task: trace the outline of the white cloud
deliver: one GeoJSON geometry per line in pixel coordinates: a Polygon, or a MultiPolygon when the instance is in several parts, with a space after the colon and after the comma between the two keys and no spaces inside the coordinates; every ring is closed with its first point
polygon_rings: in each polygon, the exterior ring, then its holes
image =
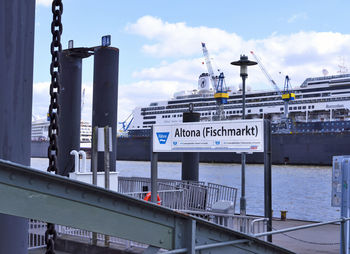
{"type": "Polygon", "coordinates": [[[52,2],[52,0],[36,0],[36,5],[51,6],[52,2]]]}
{"type": "Polygon", "coordinates": [[[133,83],[119,85],[118,98],[118,121],[123,121],[131,114],[133,109],[138,106],[148,106],[151,102],[168,100],[172,97],[174,93],[183,90],[188,90],[192,88],[192,83],[190,82],[162,80],[146,80],[133,83]]]}
{"type": "Polygon", "coordinates": [[[199,55],[201,47],[201,40],[212,45],[211,50],[213,52],[217,52],[221,47],[232,48],[242,43],[242,39],[235,34],[231,34],[217,28],[210,28],[202,26],[198,27],[193,27],[187,26],[185,22],[173,23],[163,22],[161,19],[150,16],[144,16],[137,20],[137,22],[133,24],[128,24],[126,27],[126,31],[146,37],[148,39],[158,41],[152,44],[147,44],[142,47],[143,51],[148,54],[155,57],[168,57],[191,56],[195,54],[199,55]]]}
{"type": "MultiPolygon", "coordinates": [[[[198,76],[204,69],[199,65],[203,60],[201,50],[200,41],[206,42],[213,64],[225,72],[227,83],[237,86],[240,81],[237,67],[230,65],[233,60],[237,60],[242,53],[248,55],[250,59],[254,59],[249,53],[252,49],[261,59],[266,68],[275,80],[282,86],[284,76],[278,73],[288,74],[295,86],[301,83],[306,77],[322,75],[322,69],[327,68],[330,74],[336,74],[338,66],[338,56],[350,55],[350,34],[344,34],[333,32],[309,32],[301,31],[297,33],[286,35],[273,34],[267,38],[246,40],[234,33],[229,33],[223,30],[201,26],[197,27],[190,27],[185,22],[169,23],[153,16],[146,16],[139,18],[135,23],[126,25],[126,31],[139,35],[149,40],[142,48],[143,52],[151,57],[160,58],[167,61],[157,66],[148,67],[134,72],[133,76],[145,80],[164,80],[191,81],[195,84],[198,76]]],[[[263,88],[271,89],[270,85],[258,67],[249,67],[249,81],[251,86],[256,89],[263,88]]],[[[307,18],[306,13],[298,13],[295,18],[307,18]]]]}
{"type": "MultiPolygon", "coordinates": [[[[237,35],[216,28],[200,27],[191,27],[183,23],[169,23],[154,17],[146,16],[141,18],[134,23],[127,26],[128,31],[147,39],[148,44],[143,47],[144,53],[159,60],[158,64],[148,65],[138,70],[134,70],[133,77],[137,81],[126,84],[119,84],[118,107],[118,121],[124,121],[136,106],[147,106],[151,102],[170,99],[175,91],[196,89],[198,77],[202,72],[206,72],[206,67],[202,64],[203,60],[200,41],[206,42],[215,69],[219,68],[225,73],[227,85],[238,87],[241,81],[238,67],[230,65],[231,62],[239,59],[240,53],[249,54],[249,59],[255,60],[249,53],[252,49],[259,56],[268,71],[279,86],[283,88],[284,76],[288,74],[294,87],[300,85],[307,77],[322,76],[322,70],[327,69],[330,75],[337,74],[339,61],[339,56],[345,56],[350,55],[350,34],[344,34],[332,32],[307,32],[303,31],[287,35],[281,35],[274,33],[267,38],[246,40],[237,35]]],[[[49,83],[36,83],[34,87],[34,113],[45,117],[48,108],[49,98],[49,83]]],[[[246,84],[254,90],[265,89],[273,89],[258,66],[253,66],[248,69],[249,76],[246,84]]],[[[85,102],[82,119],[91,120],[92,98],[92,84],[82,84],[86,87],[85,102]]]]}
{"type": "MultiPolygon", "coordinates": [[[[39,119],[45,118],[49,108],[50,98],[49,90],[50,84],[49,82],[43,82],[39,83],[35,83],[33,86],[33,114],[34,118],[39,119]]],[[[83,83],[82,86],[82,95],[85,88],[84,104],[82,112],[82,119],[85,120],[91,121],[92,103],[92,83],[83,83]]]]}
{"type": "Polygon", "coordinates": [[[287,21],[289,23],[293,23],[299,20],[306,20],[308,17],[306,13],[302,12],[303,13],[298,13],[291,16],[287,21]]]}

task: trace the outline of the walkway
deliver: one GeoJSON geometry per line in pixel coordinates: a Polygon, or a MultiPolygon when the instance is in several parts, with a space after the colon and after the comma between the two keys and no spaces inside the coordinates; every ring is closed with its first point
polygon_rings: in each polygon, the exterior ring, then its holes
{"type": "MultiPolygon", "coordinates": [[[[283,234],[273,235],[273,243],[279,246],[287,249],[299,254],[320,254],[324,253],[331,254],[339,254],[340,230],[340,225],[331,224],[327,225],[285,233],[283,234]]],[[[296,220],[288,220],[284,221],[278,220],[273,220],[273,228],[276,229],[288,228],[303,225],[310,224],[313,222],[308,222],[296,220]]]]}

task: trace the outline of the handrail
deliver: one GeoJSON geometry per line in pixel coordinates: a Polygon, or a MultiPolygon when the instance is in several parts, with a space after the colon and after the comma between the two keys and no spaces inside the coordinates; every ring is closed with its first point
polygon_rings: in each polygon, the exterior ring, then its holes
{"type": "Polygon", "coordinates": [[[350,220],[350,216],[349,218],[341,218],[341,219],[318,223],[310,224],[299,226],[272,231],[262,233],[254,234],[251,236],[258,237],[270,235],[283,233],[293,231],[309,228],[331,224],[338,222],[344,222],[350,220]]]}
{"type": "Polygon", "coordinates": [[[264,221],[268,222],[266,221],[269,221],[269,218],[257,218],[259,219],[255,219],[251,221],[250,226],[250,231],[253,235],[254,231],[254,224],[257,222],[264,221]]]}

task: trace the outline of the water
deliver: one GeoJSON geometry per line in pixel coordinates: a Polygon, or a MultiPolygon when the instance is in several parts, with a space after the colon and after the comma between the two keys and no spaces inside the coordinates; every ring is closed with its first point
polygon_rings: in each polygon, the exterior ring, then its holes
{"type": "MultiPolygon", "coordinates": [[[[323,221],[335,219],[340,217],[340,209],[331,207],[331,167],[308,166],[272,165],[272,208],[276,217],[280,215],[280,210],[288,210],[287,217],[290,218],[315,221],[323,221]]],[[[264,215],[264,169],[263,165],[252,165],[248,164],[246,167],[246,188],[247,210],[247,214],[264,215]]],[[[211,182],[238,188],[240,190],[241,178],[241,164],[217,164],[201,163],[199,169],[199,181],[211,182]]],[[[121,176],[127,176],[150,177],[150,162],[117,161],[117,171],[119,171],[121,176]]],[[[181,179],[181,163],[165,162],[158,162],[158,178],[181,179]]],[[[32,167],[38,169],[46,170],[48,163],[47,159],[32,158],[31,163],[32,167]]],[[[239,209],[239,203],[240,191],[237,200],[237,213],[239,209]]],[[[86,165],[91,165],[89,160],[86,165]]]]}

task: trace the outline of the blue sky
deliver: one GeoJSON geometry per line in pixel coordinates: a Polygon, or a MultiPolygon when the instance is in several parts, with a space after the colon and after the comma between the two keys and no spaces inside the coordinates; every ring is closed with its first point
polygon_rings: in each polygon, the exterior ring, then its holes
{"type": "MultiPolygon", "coordinates": [[[[63,0],[64,8],[62,19],[63,27],[62,45],[66,49],[68,40],[73,39],[76,47],[100,45],[101,35],[112,34],[112,46],[120,48],[119,83],[119,96],[118,117],[120,121],[126,118],[136,106],[144,106],[153,101],[170,98],[175,91],[197,88],[198,75],[207,70],[202,63],[203,59],[200,42],[206,42],[215,68],[224,70],[228,86],[238,87],[240,82],[238,68],[229,64],[232,60],[237,60],[242,53],[249,55],[249,51],[253,50],[262,60],[272,77],[282,86],[284,76],[279,73],[287,74],[291,77],[293,86],[297,86],[306,78],[312,76],[321,76],[324,68],[331,74],[337,74],[339,63],[349,67],[350,42],[349,19],[350,1],[317,1],[313,0],[295,1],[175,1],[136,0],[132,1],[102,0],[98,1],[88,0],[63,0]]],[[[50,60],[49,47],[51,38],[50,29],[51,15],[50,0],[37,0],[35,33],[34,86],[33,114],[39,117],[45,116],[48,103],[49,66],[50,60]]],[[[83,69],[83,86],[86,90],[85,106],[82,119],[91,120],[91,91],[93,59],[84,60],[83,69]]],[[[248,84],[252,90],[273,89],[257,66],[249,69],[248,84]]]]}

